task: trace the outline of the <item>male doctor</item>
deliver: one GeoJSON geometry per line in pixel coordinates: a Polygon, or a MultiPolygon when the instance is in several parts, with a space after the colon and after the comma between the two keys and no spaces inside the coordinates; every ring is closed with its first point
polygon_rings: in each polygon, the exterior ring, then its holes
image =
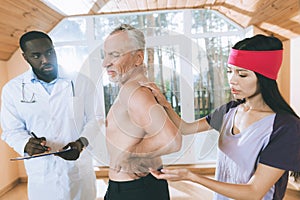
{"type": "Polygon", "coordinates": [[[92,157],[89,153],[88,149],[92,150],[96,134],[100,134],[93,101],[95,92],[95,88],[91,81],[86,77],[78,74],[71,76],[65,73],[58,67],[56,53],[51,39],[47,34],[37,31],[32,31],[24,34],[20,39],[20,46],[23,52],[24,59],[28,62],[31,67],[28,71],[11,80],[3,87],[2,94],[1,117],[2,135],[2,139],[17,152],[21,155],[32,155],[42,153],[49,150],[56,151],[67,148],[72,150],[58,156],[47,156],[25,160],[25,166],[28,177],[28,194],[29,200],[92,200],[96,199],[96,182],[95,174],[92,163],[92,157]]]}

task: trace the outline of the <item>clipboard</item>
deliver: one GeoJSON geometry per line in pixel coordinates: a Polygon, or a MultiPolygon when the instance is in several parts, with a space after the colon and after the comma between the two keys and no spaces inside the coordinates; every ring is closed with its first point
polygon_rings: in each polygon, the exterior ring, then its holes
{"type": "Polygon", "coordinates": [[[67,148],[67,149],[59,151],[53,152],[46,152],[38,154],[35,154],[31,156],[25,156],[21,157],[11,158],[10,161],[14,161],[23,160],[35,158],[47,156],[54,155],[58,155],[62,153],[67,152],[72,150],[71,148],[67,148]]]}

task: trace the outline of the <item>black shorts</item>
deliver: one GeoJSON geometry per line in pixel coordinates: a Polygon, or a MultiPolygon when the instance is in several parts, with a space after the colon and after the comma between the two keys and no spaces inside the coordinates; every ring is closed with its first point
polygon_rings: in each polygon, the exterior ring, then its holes
{"type": "Polygon", "coordinates": [[[104,200],[169,200],[170,198],[169,193],[168,184],[166,180],[159,180],[154,177],[150,174],[148,174],[148,175],[137,180],[120,182],[109,180],[108,187],[107,191],[105,195],[104,200]]]}

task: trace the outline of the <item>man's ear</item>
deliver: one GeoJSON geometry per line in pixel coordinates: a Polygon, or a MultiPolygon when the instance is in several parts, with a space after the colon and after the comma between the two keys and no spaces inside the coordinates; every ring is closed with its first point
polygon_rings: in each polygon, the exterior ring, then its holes
{"type": "Polygon", "coordinates": [[[142,65],[144,62],[144,51],[140,50],[137,50],[136,55],[137,55],[137,59],[136,60],[135,65],[138,66],[142,65]]]}
{"type": "Polygon", "coordinates": [[[28,62],[28,60],[26,55],[23,51],[22,55],[24,59],[28,62]]]}

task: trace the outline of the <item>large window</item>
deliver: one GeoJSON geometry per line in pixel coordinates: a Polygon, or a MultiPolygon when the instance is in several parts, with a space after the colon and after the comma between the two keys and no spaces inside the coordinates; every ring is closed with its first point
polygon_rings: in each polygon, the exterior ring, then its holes
{"type": "MultiPolygon", "coordinates": [[[[146,43],[145,62],[147,66],[149,79],[157,83],[177,113],[187,121],[192,121],[206,115],[214,109],[231,99],[226,76],[226,64],[229,52],[234,43],[244,37],[244,30],[215,11],[209,10],[177,10],[175,11],[166,11],[113,15],[103,15],[69,18],[64,20],[50,33],[55,43],[59,62],[65,69],[80,71],[89,76],[99,87],[103,103],[103,114],[106,115],[118,93],[118,86],[110,83],[106,75],[102,70],[101,50],[104,39],[110,31],[121,23],[128,23],[142,30],[146,37],[146,43]]],[[[164,157],[164,161],[171,164],[178,163],[213,163],[216,158],[216,147],[218,134],[214,130],[204,133],[184,137],[183,147],[181,151],[164,157]]]]}

